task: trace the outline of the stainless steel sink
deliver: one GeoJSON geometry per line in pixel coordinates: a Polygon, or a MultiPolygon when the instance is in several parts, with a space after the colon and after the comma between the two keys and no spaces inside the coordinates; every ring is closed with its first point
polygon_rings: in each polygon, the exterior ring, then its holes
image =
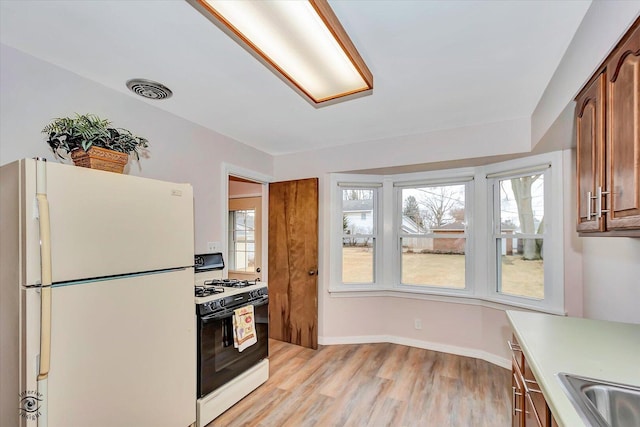
{"type": "Polygon", "coordinates": [[[587,426],[598,427],[640,427],[640,387],[614,383],[564,373],[560,373],[558,376],[567,394],[585,422],[587,426]]]}

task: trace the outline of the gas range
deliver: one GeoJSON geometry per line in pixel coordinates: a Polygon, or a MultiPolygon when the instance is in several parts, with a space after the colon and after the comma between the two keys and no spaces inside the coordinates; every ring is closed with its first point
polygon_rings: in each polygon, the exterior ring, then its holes
{"type": "Polygon", "coordinates": [[[210,254],[195,255],[195,304],[202,304],[207,302],[225,298],[243,293],[250,295],[259,289],[266,288],[266,283],[234,279],[223,279],[224,260],[221,253],[212,253],[210,254]]]}
{"type": "Polygon", "coordinates": [[[210,280],[206,280],[199,286],[196,279],[195,294],[195,303],[200,304],[244,293],[252,294],[256,291],[267,287],[266,282],[253,282],[245,281],[239,286],[236,280],[230,283],[230,279],[227,279],[223,282],[222,279],[214,279],[213,282],[210,280]],[[226,283],[227,284],[220,284],[221,282],[226,283]]]}
{"type": "Polygon", "coordinates": [[[223,279],[225,264],[221,253],[195,255],[195,290],[207,290],[208,294],[195,295],[197,326],[197,426],[202,427],[208,424],[223,412],[267,380],[269,376],[268,345],[269,302],[267,284],[263,282],[254,282],[223,279]],[[255,341],[241,351],[235,344],[238,327],[234,327],[234,320],[237,310],[246,307],[245,315],[253,311],[253,324],[255,341]]]}

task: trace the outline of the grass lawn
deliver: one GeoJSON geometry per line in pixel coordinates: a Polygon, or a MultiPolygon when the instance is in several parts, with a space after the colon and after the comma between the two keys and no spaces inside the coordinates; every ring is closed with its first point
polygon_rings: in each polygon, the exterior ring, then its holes
{"type": "MultiPolygon", "coordinates": [[[[453,288],[464,288],[465,268],[464,255],[434,254],[402,253],[402,283],[406,284],[439,286],[453,288]]],[[[541,299],[543,295],[543,260],[529,261],[522,260],[520,255],[502,256],[502,292],[507,294],[523,296],[541,299]]],[[[344,247],[343,252],[343,282],[348,283],[367,283],[373,280],[372,266],[373,260],[373,253],[370,248],[354,247],[344,247]]]]}

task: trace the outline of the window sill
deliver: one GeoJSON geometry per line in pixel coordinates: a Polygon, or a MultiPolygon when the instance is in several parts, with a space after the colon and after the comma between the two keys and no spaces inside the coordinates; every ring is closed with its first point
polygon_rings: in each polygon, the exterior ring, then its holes
{"type": "Polygon", "coordinates": [[[543,313],[566,316],[566,311],[546,307],[542,307],[516,302],[509,301],[509,302],[488,297],[473,296],[469,294],[440,293],[430,292],[422,290],[404,289],[392,289],[380,287],[369,287],[365,288],[347,287],[341,288],[329,288],[330,297],[335,298],[391,297],[396,298],[414,299],[450,303],[480,306],[502,310],[517,309],[524,309],[543,313]]]}

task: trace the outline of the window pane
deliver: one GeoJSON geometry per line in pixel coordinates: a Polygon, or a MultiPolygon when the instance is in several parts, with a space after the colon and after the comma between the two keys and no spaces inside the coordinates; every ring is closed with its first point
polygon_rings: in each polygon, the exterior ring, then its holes
{"type": "Polygon", "coordinates": [[[374,234],[374,217],[373,213],[374,201],[374,190],[370,189],[342,189],[343,234],[374,234]]]}
{"type": "Polygon", "coordinates": [[[350,239],[343,239],[342,274],[342,283],[374,283],[374,245],[375,239],[371,238],[363,239],[359,242],[345,241],[350,239]]]}
{"type": "Polygon", "coordinates": [[[254,246],[255,232],[254,228],[255,222],[255,210],[242,210],[230,211],[229,215],[229,227],[233,229],[232,234],[232,239],[229,243],[230,254],[229,259],[229,269],[236,271],[254,271],[255,265],[255,244],[254,246]]]}
{"type": "Polygon", "coordinates": [[[544,204],[544,178],[543,174],[536,174],[522,177],[502,180],[500,182],[500,228],[502,233],[543,234],[544,204]]]}
{"type": "Polygon", "coordinates": [[[246,211],[236,211],[234,212],[235,216],[235,229],[238,230],[244,229],[246,211]]]}
{"type": "Polygon", "coordinates": [[[460,231],[461,237],[457,238],[428,238],[414,237],[401,239],[402,246],[401,283],[412,285],[423,285],[453,288],[465,288],[465,248],[466,240],[460,231]]]}
{"type": "Polygon", "coordinates": [[[499,283],[501,287],[498,291],[510,295],[540,299],[544,299],[544,272],[542,254],[542,239],[497,238],[497,251],[499,263],[497,266],[499,274],[499,283]],[[541,254],[536,258],[532,259],[528,259],[523,255],[528,252],[541,254]]]}
{"type": "Polygon", "coordinates": [[[255,269],[255,252],[247,252],[247,270],[245,271],[254,271],[255,269]]]}
{"type": "Polygon", "coordinates": [[[427,186],[412,188],[405,188],[401,190],[402,210],[402,217],[401,232],[405,234],[424,234],[438,229],[455,228],[464,229],[465,222],[465,184],[456,184],[455,185],[427,186]]]}
{"type": "Polygon", "coordinates": [[[242,251],[237,251],[236,254],[236,264],[234,269],[240,271],[245,271],[246,269],[246,253],[242,251]]]}

